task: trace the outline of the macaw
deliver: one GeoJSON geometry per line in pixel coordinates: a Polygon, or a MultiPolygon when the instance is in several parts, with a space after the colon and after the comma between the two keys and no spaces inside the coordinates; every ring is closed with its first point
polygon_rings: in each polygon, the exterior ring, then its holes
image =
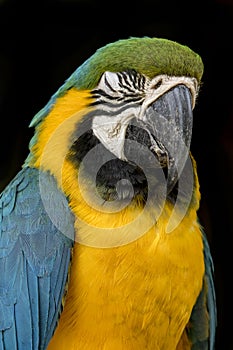
{"type": "Polygon", "coordinates": [[[198,218],[200,195],[196,164],[190,150],[194,108],[201,83],[203,64],[201,57],[187,46],[164,38],[130,37],[106,45],[99,49],[72,74],[51,98],[46,106],[35,115],[30,125],[35,131],[29,146],[29,154],[17,175],[13,178],[1,194],[0,205],[0,350],[73,350],[156,349],[163,350],[214,349],[216,325],[216,308],[213,261],[206,236],[198,218]]]}

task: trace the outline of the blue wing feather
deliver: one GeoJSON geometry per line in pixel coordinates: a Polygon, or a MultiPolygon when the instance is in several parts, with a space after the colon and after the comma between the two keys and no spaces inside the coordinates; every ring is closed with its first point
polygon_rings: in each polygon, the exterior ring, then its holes
{"type": "Polygon", "coordinates": [[[210,350],[214,349],[215,340],[215,336],[217,324],[217,316],[216,299],[214,281],[213,277],[214,271],[214,266],[207,239],[206,238],[204,234],[203,236],[204,247],[205,267],[205,275],[207,286],[207,305],[209,316],[210,340],[210,350]]]}
{"type": "Polygon", "coordinates": [[[61,305],[66,285],[74,234],[74,220],[65,197],[58,189],[54,178],[47,173],[40,172],[36,169],[23,168],[16,176],[3,192],[0,197],[0,331],[0,350],[45,350],[56,327],[62,305],[61,305]]]}
{"type": "Polygon", "coordinates": [[[217,322],[216,300],[214,282],[213,276],[214,272],[214,268],[212,259],[207,239],[203,231],[204,258],[205,260],[205,273],[203,281],[203,287],[201,292],[193,309],[190,320],[191,327],[188,331],[190,338],[192,342],[192,350],[215,350],[215,337],[217,322]]]}

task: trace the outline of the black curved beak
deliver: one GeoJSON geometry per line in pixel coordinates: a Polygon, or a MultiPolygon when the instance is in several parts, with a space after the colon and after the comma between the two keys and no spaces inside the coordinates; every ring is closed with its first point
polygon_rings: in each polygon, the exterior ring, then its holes
{"type": "Polygon", "coordinates": [[[162,167],[167,167],[167,192],[170,193],[175,185],[183,169],[189,154],[192,132],[193,117],[192,108],[192,98],[190,90],[184,85],[178,85],[163,95],[147,108],[146,115],[144,120],[146,128],[150,136],[152,146],[151,147],[152,150],[156,155],[162,167]]]}

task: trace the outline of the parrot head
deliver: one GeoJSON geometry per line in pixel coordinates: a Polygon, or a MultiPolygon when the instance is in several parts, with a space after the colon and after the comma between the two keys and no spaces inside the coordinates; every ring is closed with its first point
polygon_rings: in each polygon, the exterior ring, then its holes
{"type": "Polygon", "coordinates": [[[175,196],[177,183],[187,160],[190,150],[193,117],[192,113],[197,97],[203,71],[203,64],[200,56],[184,45],[165,39],[143,37],[124,39],[107,45],[99,49],[76,70],[52,98],[46,107],[35,116],[31,124],[35,126],[42,123],[53,109],[57,101],[67,95],[71,89],[89,92],[88,107],[80,120],[76,123],[75,128],[72,132],[72,140],[67,157],[78,170],[82,164],[84,169],[85,177],[94,182],[103,201],[126,200],[134,198],[143,203],[148,199],[148,187],[157,193],[162,183],[166,188],[166,196],[172,200],[175,196]]]}

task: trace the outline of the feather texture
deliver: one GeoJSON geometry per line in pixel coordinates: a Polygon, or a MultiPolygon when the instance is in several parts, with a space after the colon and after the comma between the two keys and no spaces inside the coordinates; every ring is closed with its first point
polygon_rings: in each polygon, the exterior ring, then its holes
{"type": "Polygon", "coordinates": [[[55,180],[47,173],[39,173],[37,169],[24,168],[12,181],[1,195],[0,200],[0,277],[0,350],[25,350],[46,349],[48,342],[51,337],[56,326],[67,279],[67,275],[70,262],[73,233],[73,217],[70,211],[65,197],[57,189],[55,180]],[[47,213],[45,209],[48,205],[56,211],[59,222],[55,223],[51,221],[52,215],[47,213]]]}

